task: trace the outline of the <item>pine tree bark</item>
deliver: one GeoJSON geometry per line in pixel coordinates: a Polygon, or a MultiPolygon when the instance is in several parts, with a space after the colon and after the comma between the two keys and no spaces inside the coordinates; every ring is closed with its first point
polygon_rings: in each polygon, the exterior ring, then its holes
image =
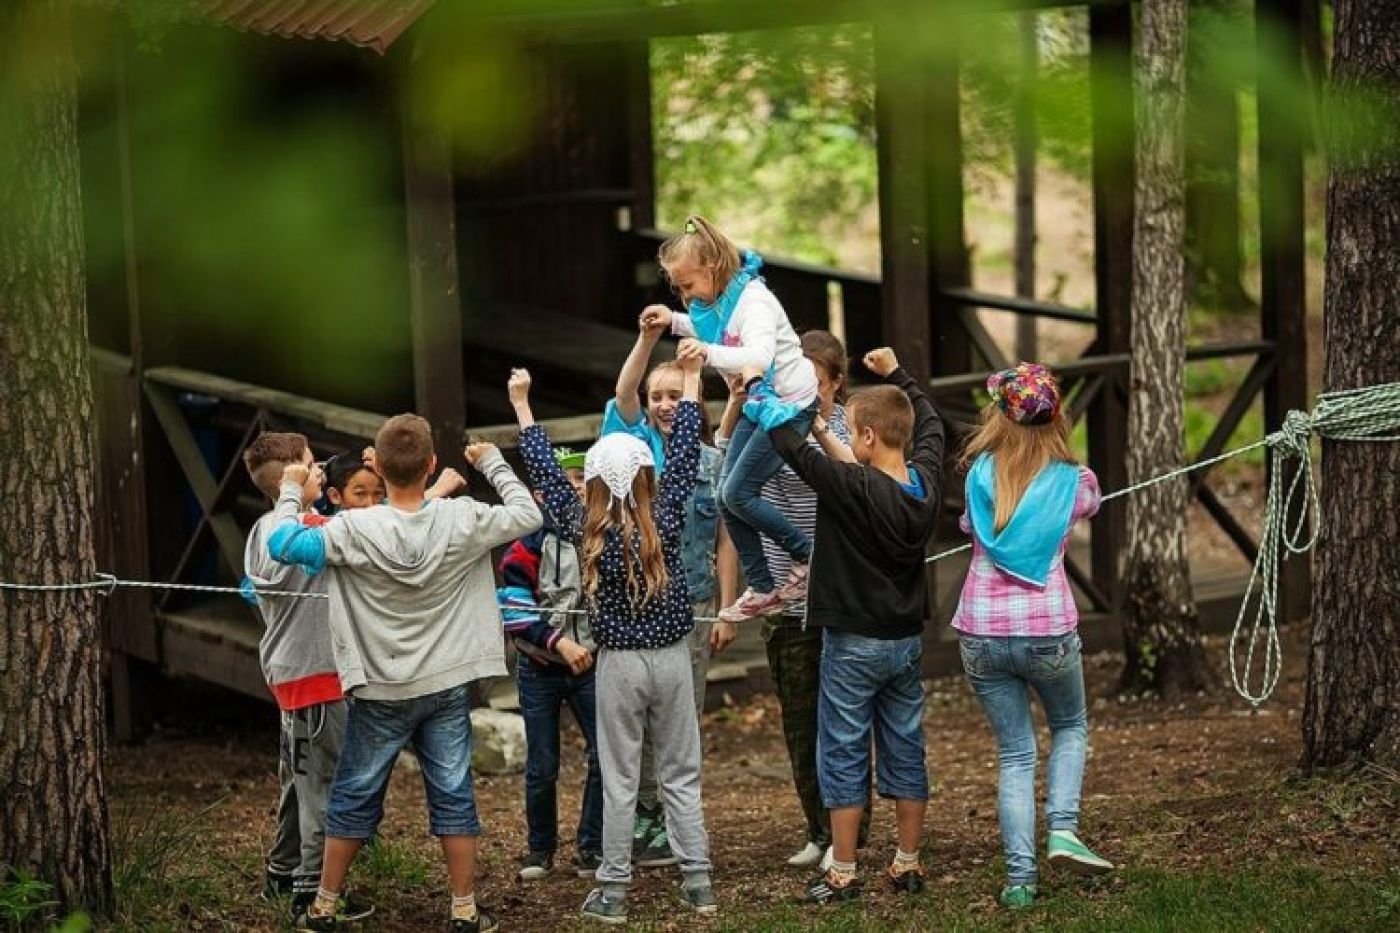
{"type": "MultiPolygon", "coordinates": [[[[87,347],[74,62],[64,0],[26,0],[0,4],[0,343],[0,438],[0,580],[53,583],[94,579],[93,502],[92,402],[87,347]]],[[[46,593],[4,591],[0,601],[0,866],[23,870],[53,886],[53,897],[66,909],[106,910],[111,898],[110,852],[103,768],[105,741],[97,594],[92,590],[46,593]]]]}
{"type": "MultiPolygon", "coordinates": [[[[1322,449],[1321,519],[1312,606],[1313,626],[1304,712],[1304,767],[1311,768],[1375,761],[1400,768],[1400,515],[1400,443],[1324,442],[1322,449]]],[[[1338,0],[1335,5],[1335,39],[1331,91],[1333,117],[1329,129],[1324,387],[1331,392],[1400,380],[1400,124],[1400,20],[1394,3],[1381,0],[1338,0]]]]}
{"type": "MultiPolygon", "coordinates": [[[[1134,483],[1184,464],[1183,417],[1186,313],[1183,244],[1183,98],[1186,31],[1186,0],[1143,0],[1135,59],[1137,145],[1132,297],[1131,364],[1127,449],[1128,481],[1134,483]]],[[[1155,691],[1169,697],[1213,686],[1200,639],[1199,623],[1191,588],[1186,546],[1187,482],[1181,479],[1154,486],[1127,499],[1127,552],[1124,557],[1124,631],[1127,662],[1121,682],[1126,689],[1155,691]]]]}
{"type": "MultiPolygon", "coordinates": [[[[1020,42],[1020,74],[1013,103],[1013,120],[1015,229],[1014,244],[1015,290],[1018,297],[1034,299],[1036,291],[1036,213],[1035,209],[1037,148],[1035,89],[1039,68],[1038,32],[1039,14],[1032,9],[1018,13],[1018,26],[1020,42]]],[[[1016,356],[1022,361],[1032,361],[1038,358],[1037,319],[1030,315],[1019,315],[1016,320],[1016,356]]]]}

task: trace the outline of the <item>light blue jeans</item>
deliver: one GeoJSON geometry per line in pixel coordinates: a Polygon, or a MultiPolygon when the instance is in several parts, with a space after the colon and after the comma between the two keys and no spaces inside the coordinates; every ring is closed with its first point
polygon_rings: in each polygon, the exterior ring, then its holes
{"type": "Polygon", "coordinates": [[[1035,778],[1037,763],[1037,748],[1029,694],[1033,688],[1044,708],[1051,733],[1051,748],[1048,765],[1046,813],[1049,830],[1077,830],[1082,781],[1086,752],[1087,719],[1079,635],[1073,632],[1058,636],[998,637],[960,636],[960,651],[965,672],[984,709],[997,740],[999,759],[998,812],[1010,885],[1037,883],[1035,778]]]}
{"type": "MultiPolygon", "coordinates": [[[[757,592],[770,592],[786,581],[775,581],[769,572],[760,535],[766,535],[797,563],[808,563],[811,552],[811,537],[797,527],[774,505],[761,496],[764,483],[782,469],[784,462],[772,445],[767,432],[746,416],[739,419],[728,444],[721,472],[719,496],[720,513],[736,550],[748,585],[757,592]]],[[[814,403],[786,425],[805,437],[810,430],[820,407],[814,403]]]]}

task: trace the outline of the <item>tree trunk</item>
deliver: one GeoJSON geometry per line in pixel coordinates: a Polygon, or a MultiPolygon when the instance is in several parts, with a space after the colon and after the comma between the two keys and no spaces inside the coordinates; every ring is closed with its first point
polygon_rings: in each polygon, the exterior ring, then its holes
{"type": "MultiPolygon", "coordinates": [[[[1015,287],[1018,298],[1035,298],[1036,274],[1035,249],[1037,239],[1035,202],[1036,188],[1036,154],[1037,144],[1034,88],[1039,67],[1038,44],[1038,13],[1030,10],[1018,13],[1021,70],[1013,107],[1013,121],[1015,164],[1015,287]]],[[[1024,362],[1038,358],[1037,319],[1030,315],[1018,315],[1016,322],[1016,356],[1024,362]]]]}
{"type": "Polygon", "coordinates": [[[1236,85],[1223,66],[1233,53],[1229,43],[1237,42],[1241,31],[1232,29],[1229,19],[1241,15],[1214,1],[1193,9],[1189,16],[1190,43],[1187,58],[1186,153],[1186,226],[1187,288],[1196,304],[1238,312],[1253,305],[1242,284],[1242,254],[1240,220],[1240,114],[1236,85]]]}
{"type": "MultiPolygon", "coordinates": [[[[1127,449],[1128,481],[1132,484],[1184,464],[1183,418],[1186,308],[1184,291],[1182,133],[1186,0],[1143,0],[1136,61],[1136,122],[1138,129],[1136,207],[1133,252],[1131,363],[1127,449]]],[[[1213,685],[1200,640],[1198,619],[1191,590],[1185,530],[1188,487],[1185,478],[1149,488],[1128,498],[1123,613],[1127,663],[1122,680],[1126,689],[1157,691],[1169,697],[1213,685]]]]}
{"type": "MultiPolygon", "coordinates": [[[[0,511],[0,580],[53,583],[94,579],[92,413],[85,305],[74,62],[63,0],[0,3],[0,298],[0,487],[5,505],[0,511]]],[[[103,769],[105,739],[97,592],[3,592],[0,622],[0,866],[23,870],[53,886],[53,896],[66,909],[105,910],[111,897],[110,851],[103,769]]]]}
{"type": "MultiPolygon", "coordinates": [[[[1304,713],[1304,766],[1309,768],[1372,761],[1400,767],[1400,532],[1400,443],[1323,442],[1320,531],[1312,606],[1313,629],[1304,713]]],[[[1325,389],[1332,392],[1400,380],[1400,304],[1400,105],[1400,23],[1392,4],[1373,0],[1337,0],[1331,97],[1334,103],[1330,137],[1325,297],[1325,389]]]]}

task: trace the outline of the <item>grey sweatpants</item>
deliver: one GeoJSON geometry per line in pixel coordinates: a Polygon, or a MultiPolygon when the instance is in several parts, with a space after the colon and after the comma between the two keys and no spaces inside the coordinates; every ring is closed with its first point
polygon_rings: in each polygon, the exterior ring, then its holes
{"type": "Polygon", "coordinates": [[[692,685],[690,645],[685,638],[666,648],[620,651],[600,648],[597,660],[597,707],[599,756],[604,798],[602,863],[595,877],[604,885],[628,885],[632,876],[631,856],[633,825],[640,776],[644,735],[649,733],[654,747],[655,770],[665,811],[670,844],[688,884],[708,884],[711,866],[701,800],[701,746],[692,685]]]}
{"type": "Polygon", "coordinates": [[[347,704],[340,700],[282,713],[279,765],[280,796],[277,815],[278,831],[268,861],[270,871],[292,874],[294,893],[315,892],[319,886],[324,848],[324,823],[331,787],[344,739],[347,717],[347,704]]]}
{"type": "MultiPolygon", "coordinates": [[[[710,634],[713,622],[697,622],[687,640],[690,653],[692,681],[697,719],[704,711],[708,671],[711,655],[710,634]]],[[[648,735],[643,745],[642,766],[638,796],[639,807],[654,814],[659,804],[653,744],[648,735]]],[[[714,617],[716,610],[716,600],[712,599],[692,605],[695,617],[714,617]]]]}

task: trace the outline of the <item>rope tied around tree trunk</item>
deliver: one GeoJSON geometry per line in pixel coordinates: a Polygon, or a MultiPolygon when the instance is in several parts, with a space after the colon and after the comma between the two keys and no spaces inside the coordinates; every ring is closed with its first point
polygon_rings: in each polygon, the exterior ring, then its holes
{"type": "Polygon", "coordinates": [[[1271,469],[1258,554],[1230,638],[1228,655],[1232,684],[1237,693],[1256,709],[1273,694],[1281,675],[1282,655],[1277,626],[1277,597],[1279,565],[1290,555],[1305,555],[1316,545],[1320,532],[1316,517],[1322,514],[1314,475],[1311,441],[1313,432],[1327,440],[1361,442],[1400,441],[1400,416],[1400,382],[1321,394],[1312,415],[1296,410],[1288,412],[1280,429],[1264,439],[1271,449],[1271,469]],[[1237,663],[1237,653],[1256,582],[1260,583],[1257,610],[1249,630],[1242,672],[1237,663]],[[1263,659],[1259,692],[1253,693],[1249,682],[1255,656],[1262,643],[1263,659]],[[1294,471],[1284,493],[1284,470],[1294,462],[1294,471]],[[1301,492],[1295,523],[1289,528],[1288,519],[1301,492]]]}

